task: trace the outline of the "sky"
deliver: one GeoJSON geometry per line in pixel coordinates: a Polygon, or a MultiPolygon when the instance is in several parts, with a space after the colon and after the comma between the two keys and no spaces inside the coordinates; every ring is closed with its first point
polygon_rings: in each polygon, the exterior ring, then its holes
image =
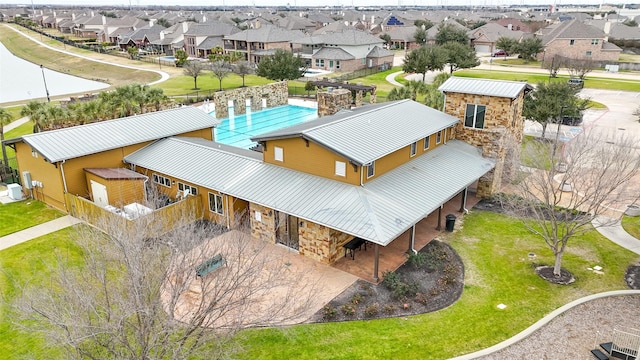
{"type": "MultiPolygon", "coordinates": [[[[477,6],[484,5],[490,6],[509,5],[550,5],[554,3],[560,6],[577,3],[597,5],[602,3],[602,0],[476,0],[362,0],[98,0],[89,2],[93,5],[129,6],[130,2],[134,6],[147,6],[151,5],[158,6],[173,6],[177,5],[188,6],[250,6],[254,5],[265,6],[284,6],[288,5],[295,6],[372,6],[391,5],[414,6],[473,5],[477,6]]],[[[87,0],[33,0],[34,5],[58,4],[63,5],[88,5],[87,0]]],[[[28,0],[0,0],[0,4],[16,4],[31,6],[32,2],[28,0]]],[[[634,0],[619,0],[614,3],[627,4],[638,2],[634,0]]]]}

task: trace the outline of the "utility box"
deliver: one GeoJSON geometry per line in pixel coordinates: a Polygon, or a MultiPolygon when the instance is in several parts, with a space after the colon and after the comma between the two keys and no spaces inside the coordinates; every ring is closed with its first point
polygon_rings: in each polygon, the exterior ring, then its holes
{"type": "Polygon", "coordinates": [[[8,184],[7,187],[8,193],[8,197],[13,200],[21,200],[22,198],[22,189],[21,185],[17,184],[8,184]]]}

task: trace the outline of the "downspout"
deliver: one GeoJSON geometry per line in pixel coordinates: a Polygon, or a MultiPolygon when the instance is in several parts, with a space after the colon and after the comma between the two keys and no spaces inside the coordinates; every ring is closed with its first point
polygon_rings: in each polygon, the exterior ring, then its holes
{"type": "Polygon", "coordinates": [[[66,159],[65,159],[60,163],[60,167],[62,176],[64,192],[67,193],[68,191],[67,187],[66,178],[63,166],[66,161],[66,159]]]}
{"type": "Polygon", "coordinates": [[[230,215],[231,213],[229,207],[229,198],[227,194],[225,194],[225,199],[227,211],[226,219],[227,221],[227,229],[231,229],[230,226],[230,215]]]}
{"type": "Polygon", "coordinates": [[[363,169],[364,165],[360,166],[359,165],[360,173],[360,185],[362,188],[363,184],[363,171],[364,173],[363,169]]]}

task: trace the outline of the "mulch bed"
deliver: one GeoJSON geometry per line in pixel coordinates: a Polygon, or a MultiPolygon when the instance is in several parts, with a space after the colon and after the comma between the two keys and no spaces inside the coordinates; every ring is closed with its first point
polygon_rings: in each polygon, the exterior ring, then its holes
{"type": "Polygon", "coordinates": [[[421,255],[415,255],[391,275],[387,275],[386,279],[378,285],[359,280],[331,301],[311,318],[310,322],[344,321],[405,316],[435,311],[449,306],[459,299],[462,293],[464,282],[464,267],[461,259],[449,245],[434,239],[418,253],[421,255]],[[422,264],[416,267],[419,258],[423,260],[422,264]],[[395,293],[391,288],[396,289],[395,293]]]}
{"type": "Polygon", "coordinates": [[[567,285],[575,282],[575,278],[572,273],[561,267],[560,276],[556,276],[553,272],[554,269],[553,266],[536,266],[535,270],[538,275],[545,280],[555,284],[563,285],[567,285]]]}
{"type": "Polygon", "coordinates": [[[640,265],[635,264],[637,265],[630,265],[627,269],[626,273],[625,274],[625,280],[630,289],[636,290],[640,290],[640,265]]]}

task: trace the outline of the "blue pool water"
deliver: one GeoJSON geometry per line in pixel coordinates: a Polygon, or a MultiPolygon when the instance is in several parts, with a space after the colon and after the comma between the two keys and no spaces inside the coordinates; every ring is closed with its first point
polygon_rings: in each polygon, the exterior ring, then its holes
{"type": "Polygon", "coordinates": [[[285,105],[271,108],[267,108],[257,112],[251,112],[249,107],[246,114],[231,116],[222,120],[221,124],[214,128],[214,140],[220,143],[237,147],[248,149],[257,144],[249,138],[272,131],[306,122],[317,118],[317,109],[291,105],[285,105]]]}

